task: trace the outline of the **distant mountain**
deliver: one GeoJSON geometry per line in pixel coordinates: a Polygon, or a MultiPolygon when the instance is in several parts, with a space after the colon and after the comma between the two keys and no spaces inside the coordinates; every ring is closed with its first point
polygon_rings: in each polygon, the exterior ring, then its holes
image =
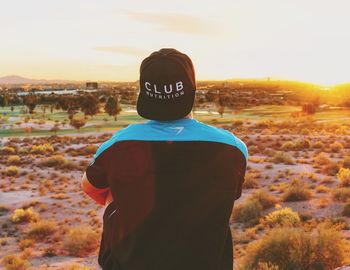
{"type": "Polygon", "coordinates": [[[62,83],[79,83],[79,81],[61,80],[52,80],[36,79],[32,79],[19,76],[15,75],[12,75],[8,76],[0,77],[0,84],[43,84],[62,83]]]}

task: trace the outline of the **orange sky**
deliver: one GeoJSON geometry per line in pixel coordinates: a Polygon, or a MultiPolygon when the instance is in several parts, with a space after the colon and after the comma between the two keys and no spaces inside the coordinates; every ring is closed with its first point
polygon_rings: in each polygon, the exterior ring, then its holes
{"type": "Polygon", "coordinates": [[[350,17],[347,12],[350,8],[350,0],[265,0],[187,1],[183,0],[173,1],[152,0],[148,1],[76,0],[2,0],[0,22],[0,76],[15,74],[33,78],[87,80],[137,80],[140,61],[153,51],[163,47],[174,47],[186,53],[193,59],[199,79],[258,78],[270,76],[276,78],[307,81],[327,85],[350,81],[349,65],[350,61],[350,17]]]}

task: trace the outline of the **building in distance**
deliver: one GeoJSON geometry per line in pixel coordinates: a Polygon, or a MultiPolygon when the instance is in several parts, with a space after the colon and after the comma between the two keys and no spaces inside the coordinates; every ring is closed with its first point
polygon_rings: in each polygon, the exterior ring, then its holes
{"type": "Polygon", "coordinates": [[[98,89],[98,83],[96,82],[86,82],[86,89],[89,90],[93,90],[98,89]]]}

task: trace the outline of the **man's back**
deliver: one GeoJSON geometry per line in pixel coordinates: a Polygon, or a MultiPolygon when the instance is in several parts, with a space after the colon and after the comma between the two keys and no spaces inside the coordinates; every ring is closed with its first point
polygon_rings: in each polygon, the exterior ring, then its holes
{"type": "Polygon", "coordinates": [[[99,263],[106,269],[150,269],[154,270],[179,269],[232,269],[232,245],[231,234],[228,224],[234,201],[240,196],[246,167],[247,150],[244,144],[230,133],[201,123],[193,119],[181,119],[173,121],[149,121],[144,124],[134,124],[118,132],[100,147],[95,156],[95,160],[87,169],[87,179],[97,188],[110,188],[113,200],[106,209],[104,216],[104,228],[99,257],[99,263]]]}

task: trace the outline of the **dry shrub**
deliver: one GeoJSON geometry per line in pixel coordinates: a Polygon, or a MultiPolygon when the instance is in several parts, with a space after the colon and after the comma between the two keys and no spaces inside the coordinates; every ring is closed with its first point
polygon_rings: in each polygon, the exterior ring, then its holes
{"type": "Polygon", "coordinates": [[[19,173],[19,169],[15,166],[10,166],[6,168],[5,171],[5,175],[8,176],[17,176],[19,173]]]}
{"type": "Polygon", "coordinates": [[[96,145],[88,144],[90,145],[87,145],[79,149],[78,148],[78,152],[80,152],[80,154],[84,155],[88,155],[95,154],[96,150],[97,152],[98,146],[96,145]]]}
{"type": "Polygon", "coordinates": [[[19,165],[21,161],[21,158],[19,156],[15,155],[12,155],[8,157],[7,161],[8,165],[19,165]]]}
{"type": "Polygon", "coordinates": [[[66,235],[63,242],[65,250],[67,250],[70,255],[75,256],[84,256],[93,251],[98,247],[99,239],[99,235],[95,231],[88,227],[79,226],[79,227],[72,228],[66,235]]]}
{"type": "Polygon", "coordinates": [[[247,199],[244,203],[238,204],[238,205],[234,207],[232,214],[232,219],[237,222],[243,223],[247,226],[254,225],[258,223],[261,216],[261,211],[262,213],[263,208],[261,204],[258,200],[254,199],[247,199]]]}
{"type": "Polygon", "coordinates": [[[330,188],[326,187],[328,186],[322,185],[320,185],[315,188],[317,189],[315,189],[317,193],[325,193],[329,192],[330,188]]]}
{"type": "Polygon", "coordinates": [[[312,194],[305,184],[303,183],[298,179],[294,179],[289,185],[286,190],[282,197],[283,201],[300,201],[307,200],[311,198],[312,194]]]}
{"type": "Polygon", "coordinates": [[[238,205],[235,208],[232,216],[234,220],[248,224],[252,224],[257,223],[258,219],[261,215],[261,211],[269,208],[275,205],[277,201],[275,198],[262,189],[253,192],[249,198],[242,204],[238,205]],[[237,213],[234,212],[237,211],[237,213]]]}
{"type": "Polygon", "coordinates": [[[294,150],[300,150],[309,149],[311,145],[310,141],[307,139],[301,139],[297,140],[294,144],[294,150]]]}
{"type": "Polygon", "coordinates": [[[2,147],[0,152],[2,153],[0,154],[10,155],[15,153],[16,152],[15,148],[8,146],[3,146],[5,147],[2,147]]]}
{"type": "Polygon", "coordinates": [[[293,158],[288,154],[284,152],[280,151],[278,151],[273,155],[275,156],[271,157],[270,162],[277,163],[281,163],[289,165],[291,165],[295,164],[295,162],[293,158]]]}
{"type": "Polygon", "coordinates": [[[314,143],[313,147],[317,149],[324,149],[324,143],[322,141],[318,141],[314,143]]]}
{"type": "Polygon", "coordinates": [[[332,152],[340,152],[343,148],[343,146],[340,142],[336,141],[334,143],[330,144],[330,148],[332,152]]]}
{"type": "Polygon", "coordinates": [[[52,220],[40,220],[40,221],[33,223],[30,224],[27,234],[29,238],[32,238],[37,240],[42,239],[56,232],[57,231],[57,227],[56,223],[52,220]]]}
{"type": "Polygon", "coordinates": [[[344,188],[338,188],[334,189],[332,193],[333,193],[333,199],[337,201],[344,202],[346,202],[349,198],[350,200],[350,188],[342,187],[344,188]]]}
{"type": "Polygon", "coordinates": [[[341,167],[337,175],[338,180],[339,178],[340,184],[343,187],[349,187],[350,185],[350,169],[342,168],[341,167]]]}
{"type": "Polygon", "coordinates": [[[32,145],[30,153],[31,152],[32,153],[46,155],[46,154],[50,154],[54,152],[54,149],[51,144],[47,143],[43,144],[37,145],[32,145]]]}
{"type": "Polygon", "coordinates": [[[260,174],[256,173],[248,173],[245,175],[245,179],[243,184],[243,188],[246,189],[257,188],[258,186],[258,182],[257,180],[260,176],[260,174]]]}
{"type": "Polygon", "coordinates": [[[332,163],[332,162],[328,155],[323,152],[320,153],[314,157],[314,166],[316,167],[320,167],[324,165],[328,165],[328,164],[332,163]]]}
{"type": "Polygon", "coordinates": [[[14,254],[9,254],[2,259],[2,263],[4,266],[6,270],[24,270],[28,269],[28,261],[14,254]]]}
{"type": "Polygon", "coordinates": [[[40,163],[40,165],[46,166],[49,167],[61,167],[66,161],[66,159],[61,155],[53,155],[55,156],[48,157],[43,159],[40,163]]]}
{"type": "Polygon", "coordinates": [[[21,223],[33,221],[37,221],[39,217],[38,213],[35,212],[32,207],[30,207],[26,209],[20,208],[21,209],[16,209],[11,217],[11,221],[14,223],[21,223]]]}
{"type": "Polygon", "coordinates": [[[259,189],[261,190],[254,191],[251,196],[250,199],[259,201],[263,209],[267,209],[273,206],[277,203],[277,199],[273,196],[268,193],[263,189],[259,189]]]}
{"type": "Polygon", "coordinates": [[[55,155],[53,156],[42,159],[42,160],[40,163],[41,166],[52,167],[56,168],[57,169],[68,169],[70,170],[79,169],[79,166],[75,164],[71,161],[66,159],[63,155],[55,155]]]}
{"type": "Polygon", "coordinates": [[[243,260],[242,265],[242,269],[258,269],[259,263],[269,263],[276,266],[284,270],[294,270],[327,269],[331,270],[341,265],[346,257],[346,243],[341,234],[337,229],[321,224],[317,228],[314,232],[307,231],[301,227],[291,228],[293,227],[280,227],[272,229],[260,239],[248,245],[246,255],[243,260]]]}
{"type": "Polygon", "coordinates": [[[289,151],[294,150],[294,143],[292,141],[288,141],[284,143],[281,148],[283,151],[289,151]]]}
{"type": "Polygon", "coordinates": [[[345,168],[350,169],[350,157],[345,157],[342,163],[342,167],[345,168]]]}
{"type": "Polygon", "coordinates": [[[26,248],[33,247],[35,245],[35,241],[34,243],[33,239],[22,239],[19,243],[18,245],[19,247],[22,251],[26,249],[26,248]]]}
{"type": "Polygon", "coordinates": [[[268,225],[270,227],[275,227],[280,225],[289,226],[296,226],[300,224],[300,218],[298,213],[293,211],[291,208],[282,208],[274,211],[270,213],[266,216],[263,218],[261,223],[268,225]]]}
{"type": "Polygon", "coordinates": [[[326,165],[325,164],[321,170],[322,173],[328,175],[336,175],[339,170],[339,164],[333,162],[331,163],[326,165]]]}

